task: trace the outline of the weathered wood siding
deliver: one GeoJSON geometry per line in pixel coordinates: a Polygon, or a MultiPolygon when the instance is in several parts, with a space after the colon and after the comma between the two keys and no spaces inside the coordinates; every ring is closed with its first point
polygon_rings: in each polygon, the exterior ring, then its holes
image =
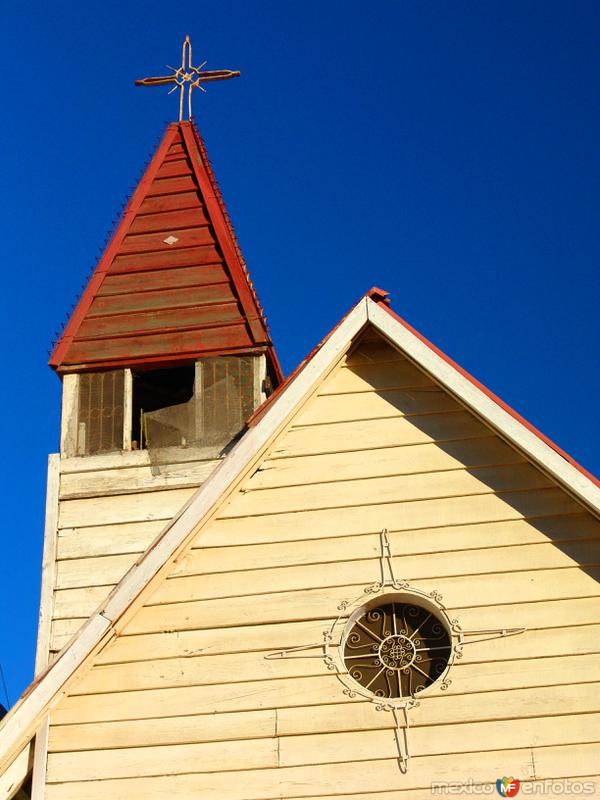
{"type": "Polygon", "coordinates": [[[218,462],[215,452],[193,449],[167,448],[160,455],[160,460],[144,451],[61,459],[59,471],[59,499],[53,579],[54,591],[51,600],[52,627],[50,647],[51,656],[61,649],[102,601],[168,522],[212,471],[218,462]]]}
{"type": "MultiPolygon", "coordinates": [[[[598,776],[600,760],[600,553],[600,523],[393,350],[368,340],[338,369],[307,404],[261,466],[128,624],[51,713],[46,800],[190,798],[227,800],[429,798],[431,781],[469,781],[490,785],[505,773],[525,781],[598,776]],[[389,528],[397,573],[420,588],[440,590],[446,605],[466,629],[527,626],[524,635],[472,645],[452,669],[450,689],[429,693],[411,713],[411,762],[407,775],[399,771],[392,717],[362,700],[349,698],[319,658],[264,660],[271,651],[318,641],[342,599],[354,597],[379,574],[379,530],[389,528]]],[[[87,538],[107,583],[115,578],[127,553],[105,544],[111,514],[92,510],[94,501],[74,499],[62,507],[62,519],[71,531],[80,508],[95,522],[87,538]]],[[[80,569],[59,570],[67,583],[58,599],[66,620],[93,589],[78,585],[91,563],[80,569]]],[[[126,536],[145,543],[140,509],[155,514],[131,494],[126,536]]],[[[186,498],[178,489],[164,513],[186,498]]],[[[64,557],[72,534],[61,536],[64,557]]]]}

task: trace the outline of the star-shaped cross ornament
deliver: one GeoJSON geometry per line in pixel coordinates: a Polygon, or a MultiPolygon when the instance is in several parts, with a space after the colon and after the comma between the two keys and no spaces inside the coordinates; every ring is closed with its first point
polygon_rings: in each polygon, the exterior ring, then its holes
{"type": "Polygon", "coordinates": [[[182,59],[181,66],[177,68],[167,66],[173,73],[172,75],[143,78],[135,81],[135,86],[156,86],[173,84],[169,94],[175,91],[179,88],[180,92],[179,115],[179,121],[183,121],[185,95],[187,90],[188,119],[192,118],[192,92],[195,87],[205,92],[205,90],[201,83],[213,81],[224,80],[240,76],[240,71],[221,70],[206,71],[202,68],[206,65],[206,61],[195,67],[192,62],[192,47],[189,36],[186,36],[182,49],[182,59]]]}

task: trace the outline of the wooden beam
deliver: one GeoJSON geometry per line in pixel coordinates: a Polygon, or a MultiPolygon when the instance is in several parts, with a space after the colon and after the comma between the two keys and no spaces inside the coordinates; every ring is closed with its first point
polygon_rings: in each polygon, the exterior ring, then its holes
{"type": "Polygon", "coordinates": [[[93,615],[82,627],[79,634],[65,650],[58,656],[56,661],[26,691],[19,701],[2,721],[0,744],[0,776],[4,776],[5,771],[13,762],[23,748],[30,742],[41,722],[41,718],[66,682],[71,677],[78,666],[103,642],[103,638],[110,629],[110,623],[100,612],[93,615]]]}

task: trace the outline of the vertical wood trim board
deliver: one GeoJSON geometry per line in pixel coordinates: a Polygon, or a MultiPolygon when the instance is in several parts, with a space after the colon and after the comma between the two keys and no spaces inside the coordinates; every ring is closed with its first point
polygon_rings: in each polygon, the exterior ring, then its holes
{"type": "MultiPolygon", "coordinates": [[[[56,578],[56,561],[60,480],[60,454],[51,454],[48,458],[48,470],[42,570],[42,574],[38,634],[35,665],[35,675],[39,675],[49,664],[50,652],[54,586],[56,578]]],[[[32,800],[44,800],[45,792],[49,721],[47,717],[36,735],[32,746],[33,756],[32,800]]]]}
{"type": "Polygon", "coordinates": [[[266,398],[265,390],[266,370],[266,357],[265,354],[255,357],[254,368],[254,409],[258,408],[266,398]]]}
{"type": "Polygon", "coordinates": [[[39,675],[46,667],[48,663],[51,633],[53,594],[55,581],[60,479],[60,455],[51,453],[48,458],[47,489],[46,501],[41,588],[38,633],[35,666],[35,674],[39,675]]]}
{"type": "Polygon", "coordinates": [[[46,716],[41,726],[36,734],[34,742],[34,754],[32,779],[31,800],[44,800],[45,796],[46,778],[48,754],[48,744],[50,721],[49,716],[46,716]]]}
{"type": "Polygon", "coordinates": [[[30,741],[17,755],[3,773],[0,774],[0,800],[10,800],[18,796],[21,787],[30,772],[33,754],[33,747],[30,741]]]}
{"type": "Polygon", "coordinates": [[[78,429],[78,400],[79,378],[79,374],[68,374],[63,377],[62,386],[61,434],[60,441],[60,450],[62,457],[72,457],[77,455],[78,429]]]}
{"type": "Polygon", "coordinates": [[[131,451],[132,447],[132,430],[133,398],[133,378],[131,369],[124,369],[124,406],[123,429],[123,451],[131,451]]]}

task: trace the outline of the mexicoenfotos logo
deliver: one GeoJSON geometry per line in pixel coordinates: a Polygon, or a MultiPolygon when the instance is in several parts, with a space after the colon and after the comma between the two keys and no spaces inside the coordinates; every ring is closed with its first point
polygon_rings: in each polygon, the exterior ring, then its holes
{"type": "Polygon", "coordinates": [[[520,781],[511,776],[510,778],[505,776],[496,780],[496,787],[499,794],[503,797],[513,797],[517,795],[520,785],[520,781]]]}
{"type": "MultiPolygon", "coordinates": [[[[593,781],[572,780],[568,778],[558,779],[525,780],[522,784],[517,778],[504,776],[495,781],[495,787],[498,793],[502,797],[514,798],[518,793],[520,797],[525,796],[577,797],[584,795],[592,795],[600,798],[600,784],[593,781]]],[[[492,781],[483,783],[470,777],[462,781],[454,782],[432,782],[431,787],[431,795],[465,795],[469,797],[494,796],[494,785],[492,781]]]]}

